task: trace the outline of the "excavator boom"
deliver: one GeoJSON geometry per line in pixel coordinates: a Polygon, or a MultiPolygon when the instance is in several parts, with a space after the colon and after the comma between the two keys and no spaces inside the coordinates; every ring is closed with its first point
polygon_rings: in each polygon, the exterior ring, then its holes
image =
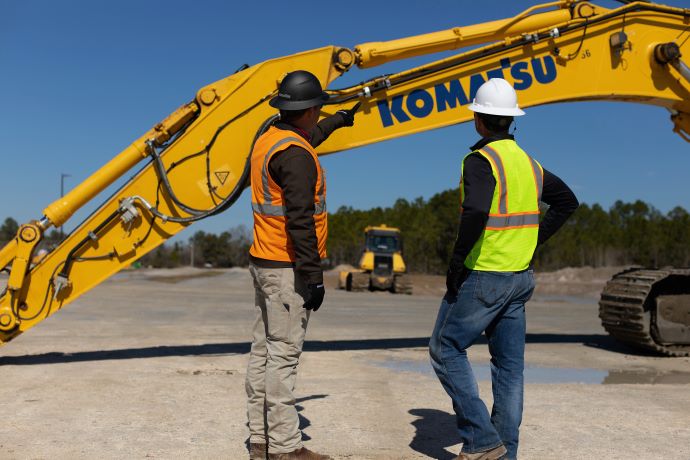
{"type": "Polygon", "coordinates": [[[682,57],[690,55],[690,11],[637,1],[612,10],[587,2],[566,0],[536,6],[512,18],[385,42],[363,44],[350,49],[332,45],[256,64],[200,89],[194,98],[145,134],[67,195],[47,207],[42,218],[21,226],[16,238],[0,250],[0,267],[10,271],[7,287],[0,297],[0,345],[10,341],[199,219],[220,213],[235,202],[246,186],[249,155],[255,140],[275,118],[275,111],[268,104],[284,74],[300,69],[312,72],[327,87],[343,73],[355,67],[368,68],[398,59],[479,45],[483,46],[395,74],[381,76],[351,87],[328,90],[331,100],[322,110],[325,115],[350,106],[356,100],[363,102],[355,128],[337,131],[317,151],[322,155],[467,121],[472,115],[465,107],[485,80],[499,76],[514,84],[523,107],[559,102],[589,100],[615,100],[659,105],[669,109],[675,131],[687,138],[690,133],[690,72],[682,57]],[[40,262],[32,267],[32,255],[46,230],[61,225],[102,190],[137,166],[141,169],[40,262]]]}

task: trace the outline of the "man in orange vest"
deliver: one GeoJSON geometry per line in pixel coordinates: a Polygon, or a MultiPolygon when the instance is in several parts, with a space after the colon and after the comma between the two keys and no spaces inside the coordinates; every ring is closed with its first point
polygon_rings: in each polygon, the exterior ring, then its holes
{"type": "Polygon", "coordinates": [[[330,458],[304,448],[293,392],[298,364],[311,311],[319,310],[325,294],[321,262],[326,255],[327,224],[325,175],[315,150],[335,129],[353,125],[358,104],[350,110],[342,110],[318,122],[322,104],[329,99],[316,76],[306,71],[299,70],[290,73],[280,82],[278,95],[271,99],[270,105],[280,110],[280,119],[256,140],[251,158],[251,186],[254,221],[253,244],[250,250],[250,272],[254,280],[256,316],[246,381],[248,400],[248,423],[250,434],[250,459],[292,460],[297,459],[322,460],[330,458]]]}

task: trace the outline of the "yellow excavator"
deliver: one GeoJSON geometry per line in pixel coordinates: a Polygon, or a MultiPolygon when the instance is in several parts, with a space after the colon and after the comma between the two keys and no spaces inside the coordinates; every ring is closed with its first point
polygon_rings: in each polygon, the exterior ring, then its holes
{"type": "Polygon", "coordinates": [[[403,257],[403,247],[400,229],[383,225],[377,226],[367,226],[364,231],[365,235],[364,247],[356,269],[350,270],[344,270],[339,273],[338,288],[350,291],[385,290],[401,294],[412,294],[412,284],[406,273],[406,267],[403,257]]]}
{"type": "MultiPolygon", "coordinates": [[[[10,272],[4,291],[0,292],[0,340],[3,344],[32,327],[196,221],[222,212],[234,203],[247,186],[250,153],[255,140],[277,117],[268,103],[285,73],[303,68],[317,76],[331,97],[323,109],[324,116],[362,101],[355,128],[336,132],[317,151],[324,155],[406,135],[465,122],[473,117],[466,107],[482,83],[492,77],[504,77],[516,88],[522,107],[569,101],[610,100],[652,104],[669,109],[673,131],[690,141],[690,70],[682,58],[690,55],[690,10],[646,2],[626,2],[614,10],[581,0],[559,0],[534,6],[513,17],[383,42],[363,43],[352,48],[328,46],[262,62],[201,88],[193,99],[165,118],[65,196],[46,207],[41,218],[21,225],[16,238],[0,250],[0,269],[10,272]],[[36,247],[49,228],[62,226],[78,209],[135,167],[139,168],[129,180],[35,266],[31,264],[36,247]],[[457,54],[394,74],[381,75],[350,87],[334,88],[333,82],[347,71],[448,50],[458,50],[457,54]]],[[[690,269],[634,270],[616,276],[605,289],[600,301],[600,316],[606,331],[625,343],[671,355],[688,355],[690,348],[690,269]]]]}

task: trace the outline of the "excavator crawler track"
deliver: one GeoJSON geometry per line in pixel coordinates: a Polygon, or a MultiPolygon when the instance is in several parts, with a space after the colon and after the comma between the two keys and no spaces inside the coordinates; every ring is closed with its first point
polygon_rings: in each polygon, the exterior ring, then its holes
{"type": "Polygon", "coordinates": [[[663,289],[661,282],[672,276],[681,278],[685,286],[690,286],[690,269],[665,269],[661,270],[633,268],[617,274],[609,281],[602,292],[599,304],[599,316],[606,331],[616,339],[632,347],[670,356],[690,356],[690,344],[674,344],[662,343],[656,339],[655,328],[657,310],[656,305],[656,298],[667,293],[663,289]]]}

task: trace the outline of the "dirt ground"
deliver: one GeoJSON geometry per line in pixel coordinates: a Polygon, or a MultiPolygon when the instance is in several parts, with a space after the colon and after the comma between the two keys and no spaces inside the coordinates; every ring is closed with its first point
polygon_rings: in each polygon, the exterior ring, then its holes
{"type": "MultiPolygon", "coordinates": [[[[248,272],[242,269],[220,270],[171,269],[122,272],[0,349],[0,370],[6,391],[0,405],[5,420],[0,426],[0,459],[139,459],[247,459],[244,380],[253,310],[253,295],[248,272]]],[[[538,291],[527,306],[528,324],[525,405],[520,448],[520,459],[690,459],[690,359],[657,357],[638,353],[613,341],[602,328],[597,317],[597,292],[615,270],[580,269],[538,275],[538,291]]],[[[306,446],[339,459],[454,459],[460,449],[451,404],[428,363],[427,344],[443,290],[443,277],[414,276],[415,296],[382,293],[349,293],[333,289],[334,274],[330,274],[325,306],[312,317],[295,392],[306,446]]],[[[482,395],[491,404],[487,345],[482,341],[469,350],[482,395]]]]}

